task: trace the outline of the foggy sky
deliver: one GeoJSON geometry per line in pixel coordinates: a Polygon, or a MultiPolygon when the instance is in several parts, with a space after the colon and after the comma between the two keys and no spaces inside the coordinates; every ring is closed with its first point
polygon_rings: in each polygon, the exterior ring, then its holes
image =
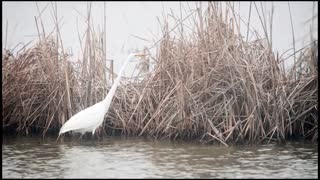
{"type": "MultiPolygon", "coordinates": [[[[164,14],[168,14],[172,11],[175,15],[180,16],[180,2],[162,2],[158,1],[152,2],[107,2],[106,3],[106,28],[107,50],[107,59],[115,59],[115,72],[119,71],[122,63],[128,54],[136,49],[141,50],[146,46],[150,46],[161,37],[161,30],[157,17],[162,23],[164,14]],[[137,38],[132,35],[144,38],[146,41],[137,38]]],[[[19,42],[26,43],[32,40],[36,41],[38,35],[34,17],[39,15],[35,2],[2,2],[2,27],[3,47],[14,48],[19,42]],[[6,22],[8,22],[8,34],[6,35],[6,22]],[[5,43],[5,35],[7,38],[7,46],[5,43]]],[[[80,56],[80,43],[78,37],[78,31],[81,36],[84,34],[86,25],[85,21],[87,10],[87,2],[57,2],[58,12],[58,16],[61,21],[60,27],[64,48],[68,50],[72,49],[74,57],[80,56]]],[[[273,50],[277,51],[281,54],[292,47],[292,31],[289,11],[288,2],[273,2],[274,7],[273,28],[273,50]]],[[[305,22],[312,17],[313,5],[315,3],[316,7],[314,12],[318,13],[318,2],[291,2],[290,5],[296,42],[296,50],[311,42],[309,36],[311,21],[305,22]]],[[[37,2],[40,12],[46,7],[41,16],[47,33],[54,30],[54,20],[52,14],[52,2],[37,2]]],[[[103,12],[104,2],[92,2],[92,11],[93,23],[96,31],[103,28],[103,12]]],[[[250,2],[234,2],[235,12],[240,12],[240,16],[246,23],[248,20],[249,6],[250,2]]],[[[251,27],[253,27],[263,36],[262,27],[254,6],[252,4],[252,11],[250,23],[251,27]]],[[[196,8],[196,2],[182,2],[182,17],[186,17],[190,10],[196,8]]],[[[268,20],[271,10],[272,2],[263,2],[268,20]]],[[[130,63],[125,75],[130,76],[135,63],[130,63]]],[[[247,29],[245,24],[241,24],[241,32],[244,37],[247,29]]],[[[315,22],[315,32],[317,37],[318,22],[315,22]]],[[[260,11],[260,2],[255,2],[260,11]]],[[[202,2],[203,8],[207,2],[202,2]]],[[[288,51],[288,55],[294,51],[288,51]]],[[[164,15],[169,19],[171,17],[164,15]]]]}

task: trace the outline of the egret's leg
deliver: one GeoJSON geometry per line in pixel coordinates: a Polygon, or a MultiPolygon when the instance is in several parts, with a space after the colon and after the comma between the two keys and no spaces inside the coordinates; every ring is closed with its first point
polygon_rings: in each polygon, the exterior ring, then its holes
{"type": "Polygon", "coordinates": [[[101,140],[100,136],[101,132],[99,128],[97,129],[98,135],[96,132],[97,139],[100,141],[101,140]]]}
{"type": "Polygon", "coordinates": [[[56,140],[57,143],[60,136],[60,134],[59,134],[56,140]]]}
{"type": "Polygon", "coordinates": [[[97,129],[93,129],[92,134],[92,139],[94,139],[95,130],[97,129]]]}
{"type": "Polygon", "coordinates": [[[95,140],[95,134],[91,134],[93,135],[91,137],[92,141],[95,140]]]}
{"type": "Polygon", "coordinates": [[[98,142],[100,139],[100,138],[99,134],[96,134],[98,142]]]}
{"type": "Polygon", "coordinates": [[[81,133],[80,138],[79,136],[80,143],[82,139],[82,136],[86,133],[81,133]]]}

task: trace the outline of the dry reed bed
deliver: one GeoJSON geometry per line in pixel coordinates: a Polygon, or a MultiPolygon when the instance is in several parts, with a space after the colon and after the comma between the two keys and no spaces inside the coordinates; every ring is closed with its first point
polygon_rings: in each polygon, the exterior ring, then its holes
{"type": "MultiPolygon", "coordinates": [[[[103,126],[97,134],[110,134],[112,129],[117,129],[124,135],[152,136],[156,138],[185,139],[192,139],[217,142],[224,144],[247,142],[256,143],[273,140],[282,141],[295,136],[317,140],[318,134],[318,96],[317,41],[305,50],[290,73],[285,73],[281,66],[281,60],[272,53],[271,48],[260,40],[253,42],[245,42],[234,33],[237,26],[233,17],[228,21],[220,13],[221,9],[214,3],[209,3],[209,7],[203,17],[198,12],[189,17],[194,19],[195,31],[188,36],[180,30],[177,36],[173,36],[167,24],[163,25],[164,36],[160,42],[155,60],[156,65],[152,72],[141,81],[136,81],[119,87],[103,126]]],[[[47,39],[43,39],[38,46],[31,48],[17,57],[4,55],[2,68],[3,76],[3,128],[14,127],[16,131],[28,134],[32,126],[45,135],[48,129],[52,129],[57,132],[65,120],[78,111],[103,99],[107,91],[106,80],[104,75],[106,71],[101,51],[100,42],[96,43],[94,32],[88,24],[87,37],[82,61],[75,66],[70,66],[63,53],[57,53],[57,48],[47,39]]],[[[180,20],[180,29],[185,26],[180,20]]]]}
{"type": "Polygon", "coordinates": [[[60,51],[55,40],[49,37],[40,40],[35,46],[28,49],[16,56],[14,56],[7,51],[3,56],[2,63],[2,91],[3,101],[2,105],[3,125],[4,130],[11,130],[28,135],[30,133],[41,133],[44,137],[48,130],[53,133],[56,133],[65,121],[69,119],[71,116],[85,107],[92,105],[103,99],[106,93],[107,89],[104,75],[106,70],[102,60],[101,52],[92,51],[85,45],[84,61],[78,62],[72,62],[68,61],[68,55],[60,51]],[[89,55],[94,58],[86,59],[89,55]]]}
{"type": "MultiPolygon", "coordinates": [[[[60,125],[59,120],[63,121],[68,119],[68,111],[69,103],[66,86],[74,87],[74,69],[64,59],[58,49],[54,41],[49,39],[47,39],[36,44],[35,47],[30,48],[21,53],[16,57],[7,53],[3,55],[2,64],[2,105],[3,109],[2,113],[3,117],[3,128],[10,127],[14,127],[17,132],[23,132],[27,134],[36,132],[41,129],[41,131],[45,134],[49,127],[57,127],[60,125]],[[66,72],[69,77],[67,86],[66,80],[66,72]]],[[[70,96],[73,96],[73,92],[70,88],[70,96]]]]}
{"type": "MultiPolygon", "coordinates": [[[[58,24],[56,24],[56,38],[50,33],[47,37],[44,30],[39,34],[39,42],[30,48],[22,48],[17,55],[13,55],[10,51],[4,51],[2,59],[2,93],[3,101],[2,105],[3,109],[2,113],[3,119],[3,130],[21,134],[40,133],[44,136],[49,132],[56,134],[61,126],[66,121],[75,113],[102,100],[107,92],[106,77],[105,75],[107,70],[101,45],[101,38],[94,31],[91,23],[87,23],[87,29],[84,35],[84,42],[80,42],[82,45],[82,56],[80,61],[75,62],[69,61],[69,55],[64,51],[58,24]]],[[[88,16],[88,22],[90,22],[90,16],[88,16]]],[[[42,24],[41,21],[36,24],[42,24]]],[[[57,10],[53,7],[53,11],[57,10]]],[[[38,31],[41,28],[37,27],[38,31]]],[[[90,8],[88,12],[90,15],[90,8]]]]}
{"type": "Polygon", "coordinates": [[[235,35],[233,22],[228,22],[219,14],[219,10],[216,4],[211,4],[204,18],[195,16],[196,31],[193,37],[189,38],[182,33],[177,36],[170,36],[167,23],[163,26],[165,35],[160,44],[156,58],[156,66],[153,72],[142,82],[143,86],[128,86],[118,100],[114,101],[113,108],[114,115],[110,118],[113,126],[123,130],[123,134],[152,136],[158,138],[168,138],[199,139],[209,141],[216,140],[226,145],[233,142],[261,142],[265,140],[273,140],[282,141],[295,136],[300,136],[317,140],[318,116],[317,98],[318,94],[317,85],[318,81],[317,77],[318,73],[314,62],[317,62],[317,43],[305,51],[307,55],[300,58],[297,64],[305,63],[304,69],[293,68],[291,74],[286,74],[281,68],[280,59],[273,54],[270,47],[259,40],[253,43],[247,43],[235,35]],[[292,74],[301,74],[302,70],[307,72],[296,79],[292,74]]]}

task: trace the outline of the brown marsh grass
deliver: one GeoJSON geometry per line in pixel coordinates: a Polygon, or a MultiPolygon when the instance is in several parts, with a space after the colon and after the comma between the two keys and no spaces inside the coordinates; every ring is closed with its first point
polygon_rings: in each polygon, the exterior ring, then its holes
{"type": "MultiPolygon", "coordinates": [[[[154,69],[141,81],[132,81],[119,87],[103,126],[97,134],[111,134],[114,129],[123,135],[144,136],[149,136],[154,138],[196,140],[207,142],[218,142],[227,146],[232,143],[260,143],[274,141],[282,142],[291,138],[301,137],[318,141],[318,71],[317,67],[318,57],[318,45],[315,39],[312,44],[301,51],[291,71],[286,72],[283,67],[284,60],[272,52],[271,44],[272,34],[266,33],[267,38],[249,42],[239,37],[236,33],[240,28],[234,13],[231,8],[223,16],[221,7],[216,3],[209,2],[208,7],[203,16],[201,7],[188,16],[195,23],[192,33],[188,35],[181,30],[185,27],[183,19],[178,19],[174,28],[170,30],[166,18],[163,27],[163,36],[157,45],[157,53],[155,57],[151,57],[155,63],[154,69]],[[171,35],[174,30],[179,35],[171,35]]],[[[62,42],[52,40],[48,37],[42,38],[36,46],[28,49],[16,56],[12,56],[7,53],[3,54],[2,64],[3,128],[26,134],[41,132],[44,136],[49,129],[56,133],[64,122],[73,114],[103,99],[108,91],[105,73],[110,70],[106,68],[104,51],[92,27],[89,22],[83,49],[84,55],[79,63],[73,64],[68,61],[66,54],[57,47],[62,42]]],[[[90,8],[87,21],[90,22],[90,8]]]]}

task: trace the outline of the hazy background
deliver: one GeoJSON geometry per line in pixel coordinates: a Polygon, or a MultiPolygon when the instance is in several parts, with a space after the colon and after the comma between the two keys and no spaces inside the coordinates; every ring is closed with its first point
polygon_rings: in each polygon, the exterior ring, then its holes
{"type": "MultiPolygon", "coordinates": [[[[107,59],[115,59],[114,67],[116,72],[120,71],[121,64],[129,53],[135,50],[141,50],[145,47],[150,46],[161,37],[161,31],[159,22],[157,18],[163,23],[163,17],[171,18],[165,14],[172,12],[179,17],[184,18],[194,9],[198,6],[200,2],[108,2],[105,3],[106,11],[106,30],[107,52],[107,59]],[[142,40],[133,36],[134,35],[146,39],[147,41],[142,40]],[[180,8],[182,10],[180,15],[180,8]]],[[[35,2],[2,2],[2,45],[8,48],[13,48],[19,43],[27,43],[30,41],[36,42],[38,35],[34,17],[39,15],[35,2]],[[6,28],[8,28],[8,34],[6,34],[6,28]],[[7,37],[7,43],[5,43],[5,37],[7,37]]],[[[60,21],[60,29],[64,48],[73,53],[73,58],[76,59],[80,55],[80,43],[78,37],[78,32],[83,36],[86,26],[87,2],[57,2],[58,16],[60,21]]],[[[281,54],[292,47],[292,32],[288,2],[255,2],[261,14],[260,4],[264,4],[264,10],[267,15],[267,22],[270,18],[272,4],[274,6],[273,27],[273,50],[277,51],[281,54]]],[[[307,21],[311,19],[313,12],[317,15],[318,11],[318,2],[290,2],[290,5],[297,50],[310,43],[310,30],[312,21],[307,21]]],[[[53,2],[37,2],[40,12],[46,7],[41,16],[47,33],[54,30],[54,20],[52,14],[52,6],[53,2]]],[[[104,6],[104,2],[92,2],[92,11],[93,23],[96,31],[103,28],[104,6]]],[[[248,20],[250,2],[233,2],[235,9],[246,24],[248,20]]],[[[264,35],[261,24],[254,5],[252,3],[252,10],[250,26],[256,29],[260,35],[264,35]]],[[[126,71],[126,75],[130,76],[134,67],[137,64],[131,63],[126,71]]],[[[246,36],[247,26],[242,22],[241,27],[242,36],[246,36]]],[[[315,36],[317,37],[318,24],[316,19],[313,26],[315,36]]],[[[202,1],[203,10],[207,3],[202,1]]],[[[286,55],[292,54],[293,50],[289,50],[286,55]]],[[[255,38],[251,36],[250,41],[255,38]]],[[[286,64],[290,65],[290,61],[286,64]]]]}

